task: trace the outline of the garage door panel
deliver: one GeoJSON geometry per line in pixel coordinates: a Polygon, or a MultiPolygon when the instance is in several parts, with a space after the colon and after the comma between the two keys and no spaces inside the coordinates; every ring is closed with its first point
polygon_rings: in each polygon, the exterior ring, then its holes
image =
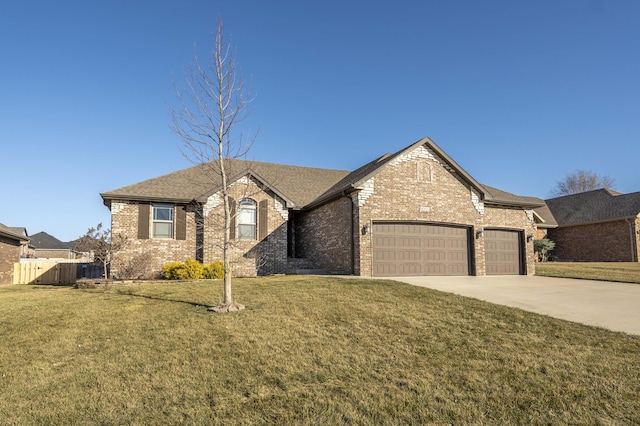
{"type": "Polygon", "coordinates": [[[397,260],[401,261],[412,262],[418,262],[420,261],[422,256],[420,251],[414,251],[406,250],[404,251],[399,251],[397,254],[397,260]]]}
{"type": "Polygon", "coordinates": [[[396,259],[396,252],[394,251],[384,250],[386,251],[378,251],[374,253],[374,261],[395,261],[396,259]]]}
{"type": "Polygon", "coordinates": [[[464,228],[437,225],[390,223],[378,224],[374,223],[372,232],[373,242],[373,276],[469,275],[469,255],[468,230],[464,228]]]}
{"type": "Polygon", "coordinates": [[[518,275],[522,273],[521,257],[521,247],[520,234],[518,231],[498,230],[485,230],[485,255],[486,271],[487,275],[518,275]]]}

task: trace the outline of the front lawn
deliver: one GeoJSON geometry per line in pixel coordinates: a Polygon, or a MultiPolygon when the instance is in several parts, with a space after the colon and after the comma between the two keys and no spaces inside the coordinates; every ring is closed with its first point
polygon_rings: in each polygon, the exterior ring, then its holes
{"type": "Polygon", "coordinates": [[[640,263],[634,262],[545,262],[536,264],[536,275],[554,277],[586,279],[634,283],[640,283],[640,263]]]}
{"type": "Polygon", "coordinates": [[[576,424],[640,424],[640,338],[390,281],[320,277],[272,277],[234,280],[235,299],[248,307],[244,312],[223,315],[207,313],[205,306],[220,301],[221,281],[167,282],[79,291],[66,287],[16,285],[0,287],[0,414],[3,424],[51,424],[55,425],[132,424],[142,425],[189,424],[576,424]]]}

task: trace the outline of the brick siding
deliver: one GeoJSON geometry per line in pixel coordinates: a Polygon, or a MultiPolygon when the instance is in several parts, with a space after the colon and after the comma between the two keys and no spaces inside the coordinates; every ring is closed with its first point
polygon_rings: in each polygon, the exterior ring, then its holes
{"type": "MultiPolygon", "coordinates": [[[[230,254],[234,277],[250,277],[260,275],[266,275],[286,272],[287,254],[287,222],[288,214],[278,197],[261,189],[252,181],[244,180],[231,186],[229,195],[238,202],[245,197],[253,200],[259,205],[261,201],[266,200],[268,204],[267,216],[268,220],[267,237],[261,241],[233,239],[230,254]]],[[[222,248],[224,211],[221,199],[218,205],[212,208],[206,216],[204,262],[208,263],[217,260],[221,260],[223,256],[222,248]]],[[[259,216],[257,220],[258,232],[264,224],[260,223],[259,216]]]]}
{"type": "Polygon", "coordinates": [[[534,235],[536,240],[547,238],[548,232],[548,228],[545,228],[537,227],[534,235]]]}
{"type": "MultiPolygon", "coordinates": [[[[354,271],[355,275],[372,276],[372,233],[363,235],[361,231],[366,224],[371,228],[374,221],[418,221],[426,223],[437,223],[470,226],[475,236],[475,230],[485,228],[507,229],[520,231],[526,236],[535,232],[535,224],[522,208],[486,206],[478,198],[478,194],[434,153],[420,147],[414,151],[393,161],[362,186],[360,193],[354,194],[354,230],[355,252],[354,271]],[[423,173],[430,170],[430,177],[417,179],[419,173],[423,173]],[[429,162],[429,167],[418,166],[422,162],[429,162]]],[[[350,269],[344,263],[351,260],[350,253],[351,226],[349,220],[350,208],[348,198],[342,198],[305,214],[302,220],[308,230],[309,240],[313,238],[312,233],[316,233],[317,242],[304,241],[305,252],[311,254],[318,266],[335,273],[347,273],[350,269]]],[[[475,271],[470,272],[479,275],[485,275],[484,238],[474,239],[475,271]]],[[[525,273],[534,274],[533,241],[527,242],[525,236],[525,273]]]]}
{"type": "Polygon", "coordinates": [[[549,229],[549,238],[555,242],[556,246],[552,253],[559,261],[621,261],[625,262],[638,261],[640,253],[638,249],[640,242],[640,237],[637,232],[640,227],[640,219],[636,219],[630,222],[623,220],[594,224],[549,229]]]}
{"type": "MultiPolygon", "coordinates": [[[[202,259],[205,264],[222,259],[223,228],[221,224],[223,216],[223,206],[221,201],[211,197],[212,203],[206,204],[204,220],[205,230],[201,248],[196,245],[196,219],[203,217],[203,213],[192,208],[187,208],[186,221],[186,240],[152,238],[146,239],[138,239],[138,202],[112,202],[112,231],[114,236],[120,234],[126,236],[127,240],[124,250],[114,253],[111,266],[112,275],[116,276],[126,269],[126,265],[137,260],[146,263],[144,278],[157,277],[163,265],[172,261],[184,261],[188,258],[197,258],[197,250],[201,249],[203,253],[202,259]]],[[[253,240],[249,241],[236,239],[232,241],[231,262],[234,277],[252,276],[286,272],[287,230],[286,221],[287,213],[282,206],[282,202],[273,195],[261,190],[252,182],[245,181],[231,186],[230,194],[237,202],[244,198],[250,198],[258,203],[263,200],[268,200],[268,236],[262,241],[253,240]]]]}
{"type": "Polygon", "coordinates": [[[74,259],[76,256],[71,250],[67,249],[35,249],[34,254],[36,258],[67,259],[74,259]]]}
{"type": "Polygon", "coordinates": [[[351,225],[352,201],[350,197],[342,197],[334,201],[321,206],[300,216],[297,225],[297,239],[296,254],[300,257],[304,257],[311,260],[315,265],[336,274],[352,274],[352,243],[351,238],[352,232],[351,225]]]}
{"type": "Polygon", "coordinates": [[[195,212],[187,212],[187,240],[153,238],[145,239],[138,239],[138,202],[122,202],[112,203],[112,236],[122,235],[126,237],[125,248],[112,254],[111,273],[114,277],[122,276],[129,263],[138,261],[146,263],[143,278],[157,278],[162,267],[166,263],[172,261],[184,261],[188,258],[195,258],[196,254],[195,237],[195,212]]]}
{"type": "Polygon", "coordinates": [[[13,282],[14,263],[19,262],[20,248],[20,243],[15,240],[1,236],[0,237],[0,284],[12,284],[13,282]]]}

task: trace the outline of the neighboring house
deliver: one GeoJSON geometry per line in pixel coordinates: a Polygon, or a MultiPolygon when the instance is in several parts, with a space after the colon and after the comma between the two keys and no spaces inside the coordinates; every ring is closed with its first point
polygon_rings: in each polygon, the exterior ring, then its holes
{"type": "Polygon", "coordinates": [[[0,284],[13,284],[14,264],[20,261],[20,258],[28,255],[29,245],[29,239],[25,228],[13,228],[0,224],[0,284]]]}
{"type": "Polygon", "coordinates": [[[31,236],[31,244],[34,250],[35,257],[41,259],[75,259],[81,257],[79,253],[72,249],[72,243],[63,242],[45,232],[40,232],[31,236]]]}
{"type": "MultiPolygon", "coordinates": [[[[533,209],[545,205],[541,199],[516,196],[479,183],[464,170],[429,138],[425,138],[394,154],[386,154],[352,172],[233,160],[229,161],[233,219],[231,231],[234,276],[250,276],[280,273],[304,264],[331,273],[367,276],[534,274],[533,239],[536,227],[533,209]]],[[[101,194],[112,215],[112,234],[127,236],[127,247],[113,255],[112,270],[115,277],[135,258],[147,257],[157,272],[165,262],[194,258],[207,263],[222,258],[222,204],[219,179],[205,173],[214,163],[196,166],[101,194]]]]}
{"type": "Polygon", "coordinates": [[[546,200],[546,206],[557,223],[557,228],[548,229],[549,238],[557,244],[552,254],[560,261],[613,261],[638,262],[640,257],[640,192],[624,194],[605,189],[590,191],[546,200]]]}
{"type": "MultiPolygon", "coordinates": [[[[539,207],[534,210],[534,216],[536,224],[536,231],[533,237],[538,240],[541,239],[548,238],[549,230],[553,229],[558,227],[558,223],[546,204],[540,207],[539,207]]],[[[543,203],[545,202],[541,200],[543,203]]]]}

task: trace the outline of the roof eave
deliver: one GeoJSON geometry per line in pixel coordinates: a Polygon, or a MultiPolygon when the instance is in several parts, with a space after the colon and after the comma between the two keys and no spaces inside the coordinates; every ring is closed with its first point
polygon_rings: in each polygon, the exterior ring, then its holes
{"type": "Polygon", "coordinates": [[[612,222],[621,221],[626,220],[624,221],[632,220],[640,218],[640,214],[636,215],[610,218],[594,221],[584,222],[580,223],[568,224],[558,224],[557,228],[561,228],[577,226],[581,226],[597,224],[612,222]]]}
{"type": "Polygon", "coordinates": [[[535,227],[539,228],[548,229],[554,228],[558,228],[558,225],[555,224],[539,223],[535,225],[537,226],[535,227]]]}
{"type": "Polygon", "coordinates": [[[24,236],[0,229],[0,235],[2,235],[12,239],[18,241],[22,244],[30,242],[30,238],[24,236]]]}
{"type": "Polygon", "coordinates": [[[297,210],[311,210],[321,206],[335,200],[340,198],[345,197],[349,194],[359,189],[352,184],[346,189],[338,192],[334,192],[324,197],[317,199],[297,210]]]}
{"type": "Polygon", "coordinates": [[[154,202],[172,203],[179,204],[187,204],[193,201],[193,199],[189,198],[164,197],[150,196],[140,196],[122,195],[118,195],[100,194],[104,201],[104,204],[110,207],[110,201],[131,201],[154,202]]]}
{"type": "Polygon", "coordinates": [[[513,201],[509,201],[497,200],[492,199],[490,200],[484,200],[485,204],[500,206],[508,206],[515,207],[528,208],[532,209],[542,207],[544,206],[544,204],[513,201]]]}
{"type": "MultiPolygon", "coordinates": [[[[259,181],[263,186],[271,191],[275,194],[280,198],[285,201],[285,207],[290,208],[295,207],[295,203],[291,199],[285,195],[274,186],[261,176],[250,168],[249,168],[233,176],[229,181],[235,182],[242,178],[242,177],[249,176],[259,181]]],[[[195,198],[195,200],[202,203],[206,203],[207,199],[212,195],[220,191],[223,186],[219,185],[214,188],[214,189],[203,194],[195,198]]]]}

